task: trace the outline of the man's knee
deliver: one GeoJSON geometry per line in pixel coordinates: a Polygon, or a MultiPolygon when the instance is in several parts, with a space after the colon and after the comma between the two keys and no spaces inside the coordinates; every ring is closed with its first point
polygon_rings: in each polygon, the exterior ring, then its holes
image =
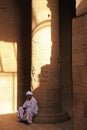
{"type": "Polygon", "coordinates": [[[24,108],[21,106],[17,109],[20,110],[24,108]]]}

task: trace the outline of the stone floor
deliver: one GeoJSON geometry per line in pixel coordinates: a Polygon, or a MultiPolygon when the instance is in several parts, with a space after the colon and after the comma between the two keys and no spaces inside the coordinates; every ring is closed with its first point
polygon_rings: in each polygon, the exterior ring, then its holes
{"type": "Polygon", "coordinates": [[[5,115],[1,114],[0,117],[0,130],[73,130],[72,120],[70,120],[66,122],[62,123],[50,124],[40,124],[34,123],[30,125],[26,125],[18,122],[17,116],[16,113],[12,113],[14,114],[3,114],[5,115]]]}

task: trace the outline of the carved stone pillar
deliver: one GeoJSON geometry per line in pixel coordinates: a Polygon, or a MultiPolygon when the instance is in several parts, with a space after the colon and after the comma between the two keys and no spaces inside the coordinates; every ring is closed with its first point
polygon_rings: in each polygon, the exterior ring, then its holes
{"type": "Polygon", "coordinates": [[[67,120],[67,113],[63,112],[62,113],[61,104],[61,98],[59,74],[60,72],[60,61],[59,42],[60,44],[59,35],[59,17],[58,10],[59,6],[58,4],[58,0],[55,0],[55,2],[52,0],[41,0],[40,2],[36,0],[32,0],[32,88],[34,92],[35,97],[38,99],[39,103],[39,114],[35,119],[36,122],[43,123],[50,123],[61,122],[67,120]]]}
{"type": "Polygon", "coordinates": [[[31,88],[30,82],[31,84],[31,0],[19,0],[18,2],[19,12],[20,28],[20,37],[17,44],[17,53],[18,51],[17,56],[17,87],[18,85],[17,90],[17,106],[22,105],[26,97],[25,96],[25,92],[31,89],[30,86],[31,88]]]}

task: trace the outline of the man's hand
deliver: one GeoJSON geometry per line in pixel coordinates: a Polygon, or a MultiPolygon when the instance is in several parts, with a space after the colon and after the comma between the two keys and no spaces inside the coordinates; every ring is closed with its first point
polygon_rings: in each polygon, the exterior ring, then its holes
{"type": "Polygon", "coordinates": [[[22,108],[25,110],[28,108],[24,107],[22,108]]]}
{"type": "Polygon", "coordinates": [[[22,108],[24,109],[23,116],[26,112],[26,109],[28,108],[24,107],[22,108]]]}

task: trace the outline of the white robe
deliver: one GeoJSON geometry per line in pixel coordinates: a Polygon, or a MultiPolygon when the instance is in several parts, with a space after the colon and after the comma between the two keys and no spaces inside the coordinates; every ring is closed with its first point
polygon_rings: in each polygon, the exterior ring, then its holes
{"type": "Polygon", "coordinates": [[[26,99],[26,100],[23,105],[18,108],[18,116],[21,120],[26,121],[30,123],[32,123],[32,120],[33,116],[37,115],[38,113],[38,105],[37,100],[33,97],[29,100],[26,99]],[[25,114],[24,111],[25,106],[27,109],[25,110],[25,114]]]}

